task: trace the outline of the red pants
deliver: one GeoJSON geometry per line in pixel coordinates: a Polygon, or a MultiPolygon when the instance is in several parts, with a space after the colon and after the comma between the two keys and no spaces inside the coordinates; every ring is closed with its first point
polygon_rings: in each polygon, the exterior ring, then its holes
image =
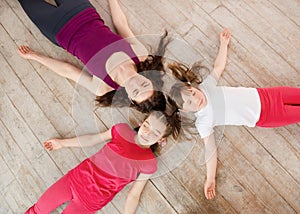
{"type": "Polygon", "coordinates": [[[273,88],[258,88],[257,90],[259,94],[261,103],[261,114],[256,126],[263,127],[277,127],[286,125],[300,122],[300,88],[284,87],[275,87],[273,88]]]}
{"type": "Polygon", "coordinates": [[[89,214],[96,213],[87,210],[73,193],[69,180],[68,175],[65,175],[50,187],[46,191],[34,205],[27,210],[25,214],[46,214],[51,212],[64,203],[70,201],[70,202],[63,212],[65,214],[89,214]]]}

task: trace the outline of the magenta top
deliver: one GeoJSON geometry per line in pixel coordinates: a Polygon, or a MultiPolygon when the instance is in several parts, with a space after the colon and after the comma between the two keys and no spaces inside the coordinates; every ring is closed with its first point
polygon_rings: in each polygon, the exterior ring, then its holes
{"type": "Polygon", "coordinates": [[[127,123],[114,125],[111,130],[112,138],[111,142],[110,142],[105,145],[94,155],[84,161],[68,173],[72,189],[87,209],[91,211],[95,211],[100,209],[113,199],[114,196],[127,184],[137,179],[137,178],[140,173],[149,174],[153,174],[157,169],[157,160],[150,148],[141,148],[135,143],[134,138],[136,132],[131,129],[127,123]]]}
{"type": "Polygon", "coordinates": [[[94,8],[89,8],[82,11],[75,16],[60,30],[56,36],[59,45],[78,58],[84,63],[89,73],[98,77],[114,89],[118,89],[119,85],[113,81],[106,71],[106,61],[113,53],[122,51],[126,53],[134,62],[136,65],[140,62],[128,42],[120,36],[112,32],[104,23],[100,16],[94,8]]]}

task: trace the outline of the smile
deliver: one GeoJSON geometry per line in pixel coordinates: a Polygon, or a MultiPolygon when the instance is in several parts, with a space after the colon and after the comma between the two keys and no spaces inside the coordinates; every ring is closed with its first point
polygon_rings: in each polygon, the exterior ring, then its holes
{"type": "Polygon", "coordinates": [[[142,140],[147,142],[148,140],[142,135],[140,135],[140,136],[142,140]]]}

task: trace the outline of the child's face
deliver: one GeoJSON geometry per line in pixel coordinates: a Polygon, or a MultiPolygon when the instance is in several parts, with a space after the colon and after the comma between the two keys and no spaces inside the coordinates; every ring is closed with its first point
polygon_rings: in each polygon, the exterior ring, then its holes
{"type": "Polygon", "coordinates": [[[183,103],[182,110],[186,112],[196,112],[202,109],[206,104],[206,98],[203,92],[197,88],[191,87],[190,88],[182,91],[181,94],[183,101],[183,103]]]}
{"type": "Polygon", "coordinates": [[[138,140],[141,145],[146,146],[150,146],[154,144],[164,137],[163,136],[166,130],[166,125],[158,118],[152,114],[150,114],[150,115],[142,124],[138,132],[138,140]]]}

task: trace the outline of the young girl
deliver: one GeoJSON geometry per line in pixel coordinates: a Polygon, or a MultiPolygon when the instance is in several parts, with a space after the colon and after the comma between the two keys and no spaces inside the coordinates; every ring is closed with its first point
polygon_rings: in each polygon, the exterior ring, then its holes
{"type": "Polygon", "coordinates": [[[108,106],[113,105],[118,107],[127,106],[135,107],[139,111],[146,112],[152,110],[165,110],[165,98],[161,90],[163,84],[161,71],[164,71],[162,60],[165,45],[164,41],[165,35],[161,39],[157,53],[153,56],[149,55],[145,47],[135,38],[133,33],[129,27],[126,17],[119,5],[118,0],[109,0],[112,17],[114,25],[120,35],[113,33],[104,23],[100,16],[88,0],[55,0],[57,6],[52,5],[42,0],[18,0],[29,17],[46,37],[55,44],[65,49],[83,62],[91,75],[72,65],[46,56],[40,53],[36,53],[26,46],[19,46],[19,53],[23,58],[37,61],[60,75],[68,78],[82,85],[98,96],[96,100],[98,101],[100,106],[108,106]],[[145,77],[137,72],[145,71],[145,77]],[[114,96],[117,89],[119,96],[114,96]]]}
{"type": "Polygon", "coordinates": [[[220,34],[220,48],[211,73],[203,82],[188,68],[178,63],[170,64],[169,67],[172,71],[174,76],[178,78],[181,82],[174,84],[170,92],[171,96],[182,110],[188,112],[194,112],[196,117],[195,125],[200,135],[204,140],[206,150],[205,154],[207,170],[207,179],[204,188],[205,195],[207,199],[212,199],[215,195],[215,179],[217,163],[217,157],[213,127],[221,125],[245,125],[251,127],[257,126],[262,127],[277,127],[300,122],[300,88],[284,87],[262,88],[226,87],[217,86],[217,82],[225,68],[227,53],[227,49],[231,35],[230,30],[226,29],[220,34]]]}
{"type": "Polygon", "coordinates": [[[153,111],[142,124],[137,133],[130,128],[128,124],[117,124],[107,131],[99,134],[81,136],[76,138],[68,139],[50,139],[43,144],[48,151],[60,149],[64,147],[71,147],[90,146],[110,140],[111,141],[103,146],[96,154],[80,163],[79,165],[70,171],[49,188],[32,207],[27,210],[27,214],[36,213],[49,213],[62,204],[70,200],[70,202],[64,211],[65,214],[70,213],[82,214],[93,213],[99,210],[112,200],[115,195],[126,185],[131,182],[135,181],[128,195],[124,211],[124,213],[134,213],[138,204],[140,195],[147,181],[157,169],[157,161],[151,149],[155,147],[160,140],[167,137],[172,134],[176,138],[180,129],[180,122],[176,113],[170,116],[158,111],[153,111]]]}

